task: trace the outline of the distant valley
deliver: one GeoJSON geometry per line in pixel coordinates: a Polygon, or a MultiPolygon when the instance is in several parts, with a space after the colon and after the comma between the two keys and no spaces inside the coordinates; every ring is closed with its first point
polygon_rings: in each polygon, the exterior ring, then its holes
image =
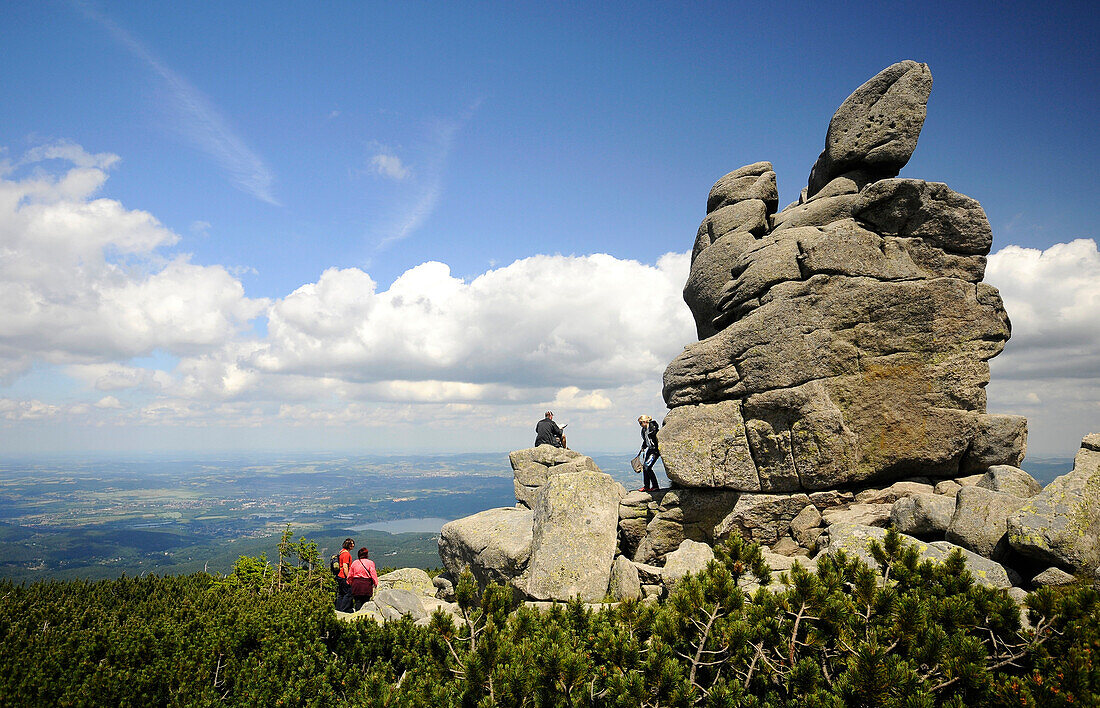
{"type": "MultiPolygon", "coordinates": [[[[349,535],[370,549],[379,567],[438,567],[436,542],[440,520],[458,518],[489,508],[515,504],[507,453],[407,456],[268,455],[142,458],[138,460],[0,461],[0,577],[18,581],[44,579],[96,579],[146,573],[175,574],[203,571],[226,573],[239,555],[273,555],[279,535],[289,522],[294,532],[317,541],[324,559],[349,535]]],[[[635,481],[628,465],[631,453],[594,455],[599,466],[627,485],[635,481]]]]}

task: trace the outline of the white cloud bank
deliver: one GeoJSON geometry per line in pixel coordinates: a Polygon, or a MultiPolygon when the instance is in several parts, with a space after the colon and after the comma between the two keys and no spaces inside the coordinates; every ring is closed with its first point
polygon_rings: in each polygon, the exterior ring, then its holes
{"type": "MultiPolygon", "coordinates": [[[[9,384],[36,366],[53,365],[67,376],[73,390],[65,396],[24,386],[20,396],[0,394],[0,431],[26,425],[185,428],[288,431],[282,441],[297,439],[293,430],[345,431],[342,437],[385,447],[396,429],[412,430],[411,444],[463,440],[467,448],[491,449],[520,443],[499,440],[501,430],[526,433],[548,406],[570,423],[574,441],[592,450],[633,440],[631,421],[640,413],[661,414],[660,385],[663,368],[693,337],[693,323],[681,296],[689,256],[669,253],[652,265],[600,254],[582,256],[536,255],[467,279],[455,277],[445,263],[427,262],[410,269],[385,288],[360,268],[328,269],[315,280],[274,301],[248,297],[235,273],[221,266],[199,266],[172,249],[179,239],[151,215],[96,196],[117,157],[60,144],[36,149],[17,162],[0,163],[0,297],[5,304],[0,324],[0,373],[9,384]],[[257,337],[250,323],[266,315],[267,335],[257,337]],[[152,354],[159,368],[138,363],[152,354]]],[[[1015,327],[1005,354],[993,361],[990,408],[1031,417],[1033,450],[1069,455],[1084,432],[1100,428],[1100,260],[1094,241],[1082,239],[1040,251],[1009,246],[990,257],[987,279],[1000,288],[1015,327]]]]}
{"type": "Polygon", "coordinates": [[[1079,239],[1066,243],[1058,243],[1044,250],[1007,246],[989,257],[986,280],[999,288],[1014,327],[1004,353],[991,362],[991,382],[988,388],[990,410],[1028,415],[1032,447],[1045,454],[1072,455],[1083,434],[1100,431],[1100,256],[1095,239],[1079,239]]]}

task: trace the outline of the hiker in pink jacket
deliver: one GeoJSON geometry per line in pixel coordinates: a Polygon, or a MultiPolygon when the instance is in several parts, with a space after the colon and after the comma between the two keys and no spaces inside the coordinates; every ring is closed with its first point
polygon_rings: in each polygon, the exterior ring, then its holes
{"type": "Polygon", "coordinates": [[[374,561],[369,560],[369,550],[365,547],[358,549],[358,558],[350,564],[348,579],[354,603],[354,611],[358,611],[364,603],[370,600],[379,581],[374,561]]]}

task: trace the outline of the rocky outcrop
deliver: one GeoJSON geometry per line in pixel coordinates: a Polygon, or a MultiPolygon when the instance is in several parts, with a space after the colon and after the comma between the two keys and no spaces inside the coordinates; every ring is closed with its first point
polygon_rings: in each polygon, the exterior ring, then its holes
{"type": "Polygon", "coordinates": [[[997,290],[981,282],[993,238],[988,221],[979,203],[938,183],[894,177],[915,150],[932,81],[927,65],[900,61],[859,87],[840,107],[830,123],[824,151],[813,168],[807,189],[796,203],[774,214],[775,172],[763,161],[735,170],[717,181],[708,198],[707,214],[697,233],[684,297],[695,317],[699,342],[689,345],[664,372],[664,396],[671,410],[659,435],[667,473],[676,484],[772,494],[834,488],[914,476],[953,477],[999,465],[1019,466],[1026,447],[1026,420],[1019,416],[986,415],[984,387],[989,380],[988,360],[1001,351],[1011,329],[997,290]]]}
{"type": "Polygon", "coordinates": [[[1014,549],[1023,555],[1073,571],[1087,574],[1095,572],[1100,568],[1100,432],[1085,437],[1075,458],[1073,470],[1068,474],[1058,477],[1039,494],[1027,500],[1015,515],[1008,518],[1008,539],[1014,549]]]}
{"type": "Polygon", "coordinates": [[[939,183],[896,177],[915,149],[932,81],[926,65],[903,62],[889,67],[855,91],[833,116],[822,152],[798,201],[779,211],[777,181],[771,163],[759,162],[732,171],[714,184],[693,246],[691,270],[684,291],[699,337],[665,369],[663,394],[670,409],[658,436],[672,489],[627,493],[582,453],[544,446],[510,454],[517,505],[450,523],[441,532],[440,553],[449,572],[438,591],[449,598],[459,573],[468,566],[480,582],[506,582],[531,601],[652,598],[705,565],[714,545],[733,534],[761,544],[774,568],[844,549],[868,559],[867,544],[895,527],[928,559],[941,560],[957,549],[978,582],[991,586],[1062,581],[1067,571],[1100,578],[1100,435],[1086,437],[1073,471],[1044,489],[1020,467],[1026,450],[1027,422],[1019,416],[986,413],[987,362],[1003,349],[1011,327],[997,290],[982,282],[993,233],[980,203],[939,183]]]}

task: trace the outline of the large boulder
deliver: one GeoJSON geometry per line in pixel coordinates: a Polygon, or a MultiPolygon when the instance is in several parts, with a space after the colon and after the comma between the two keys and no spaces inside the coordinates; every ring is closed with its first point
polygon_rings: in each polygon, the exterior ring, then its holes
{"type": "Polygon", "coordinates": [[[884,176],[895,176],[909,160],[915,148],[926,116],[927,104],[932,85],[932,77],[927,65],[908,60],[891,65],[856,89],[841,105],[830,122],[825,141],[825,148],[811,172],[806,195],[812,196],[838,175],[859,168],[871,170],[884,176]]]}
{"type": "Polygon", "coordinates": [[[1008,521],[1008,538],[1013,548],[1024,555],[1077,572],[1088,574],[1100,567],[1100,432],[1086,436],[1075,458],[1073,470],[1050,483],[1040,494],[1025,501],[1022,507],[1008,521]]]}
{"type": "MultiPolygon", "coordinates": [[[[1026,449],[1026,421],[1021,417],[985,413],[989,360],[1002,350],[1011,330],[998,290],[982,282],[993,233],[979,203],[941,183],[893,178],[913,153],[923,122],[931,79],[926,65],[908,61],[890,66],[855,91],[835,114],[808,188],[799,201],[761,223],[759,200],[769,214],[774,173],[769,163],[754,163],[724,176],[711,191],[705,220],[696,235],[685,298],[696,320],[699,341],[688,345],[666,368],[663,393],[670,410],[659,436],[667,472],[675,485],[770,493],[828,490],[893,482],[917,476],[942,479],[1001,465],[1019,465],[1026,449]]],[[[868,503],[893,503],[894,498],[859,500],[868,503]]]]}
{"type": "Polygon", "coordinates": [[[709,545],[688,539],[683,541],[678,549],[667,556],[662,575],[663,581],[670,586],[674,586],[681,579],[689,573],[696,574],[704,570],[708,563],[716,557],[713,550],[709,545]]]}
{"type": "Polygon", "coordinates": [[[612,564],[616,551],[620,501],[625,490],[607,474],[588,471],[578,471],[553,475],[540,489],[534,503],[534,523],[526,590],[530,597],[540,600],[568,600],[576,596],[587,602],[600,601],[608,590],[612,564]]]}
{"type": "Polygon", "coordinates": [[[937,494],[918,494],[898,499],[891,507],[890,516],[891,524],[901,533],[916,536],[944,536],[951,522],[955,509],[955,498],[937,494]]]}
{"type": "MultiPolygon", "coordinates": [[[[922,558],[942,562],[951,552],[958,550],[962,555],[968,569],[978,584],[998,588],[1007,588],[1011,586],[1008,571],[1001,565],[961,547],[945,541],[926,543],[914,537],[900,534],[903,541],[916,547],[922,558]]],[[[883,542],[887,529],[853,524],[833,524],[826,531],[827,542],[820,553],[831,555],[839,551],[859,557],[873,567],[878,567],[870,550],[871,541],[883,542]]]]}
{"type": "Polygon", "coordinates": [[[945,537],[947,541],[968,549],[985,557],[997,560],[1003,559],[1009,552],[1009,544],[1007,536],[1007,519],[1025,503],[1023,498],[992,491],[979,486],[963,487],[957,494],[955,509],[945,537]]]}
{"type": "Polygon", "coordinates": [[[533,535],[533,512],[528,509],[508,507],[487,510],[443,525],[438,542],[441,561],[451,576],[457,578],[468,568],[482,586],[490,582],[507,583],[523,574],[530,558],[533,535]]]}
{"type": "Polygon", "coordinates": [[[1031,498],[1042,492],[1042,485],[1027,472],[1019,468],[1008,465],[996,465],[988,469],[976,486],[1022,498],[1031,498]]]}

